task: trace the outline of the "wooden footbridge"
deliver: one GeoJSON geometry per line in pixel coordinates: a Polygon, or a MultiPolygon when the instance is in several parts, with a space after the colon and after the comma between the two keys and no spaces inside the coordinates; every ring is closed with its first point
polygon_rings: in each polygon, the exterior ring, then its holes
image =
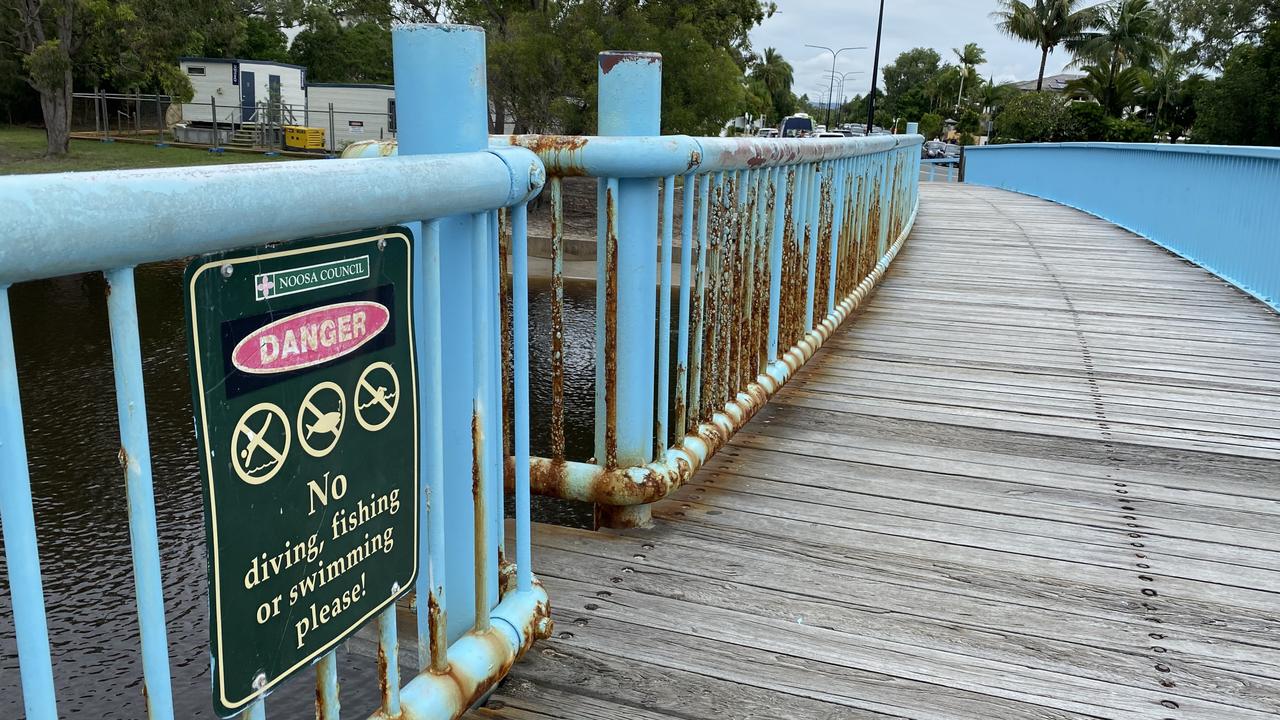
{"type": "MultiPolygon", "coordinates": [[[[0,716],[44,720],[83,714],[156,720],[223,717],[412,720],[820,720],[885,717],[936,720],[1262,720],[1280,715],[1280,224],[1280,149],[1142,145],[1015,145],[971,149],[949,183],[923,182],[919,134],[833,139],[700,138],[661,134],[661,57],[651,53],[602,53],[598,66],[598,135],[489,137],[483,32],[435,24],[394,30],[399,146],[367,159],[0,178],[0,513],[7,585],[0,597],[0,664],[11,669],[0,687],[0,716]],[[8,287],[14,283],[102,272],[120,442],[103,453],[27,440],[8,287]],[[156,464],[163,498],[188,498],[184,513],[157,502],[145,381],[156,380],[153,347],[171,355],[186,342],[192,402],[157,403],[157,422],[181,428],[186,464],[156,464]],[[566,295],[565,178],[589,178],[596,192],[594,250],[594,302],[566,295]],[[183,320],[183,339],[140,338],[134,266],[190,258],[179,292],[142,295],[183,320]],[[126,505],[130,567],[116,557],[70,567],[48,534],[79,538],[101,507],[126,505]],[[63,523],[44,479],[52,468],[100,472],[120,462],[124,482],[63,523]],[[591,504],[598,531],[533,524],[533,494],[591,504]],[[125,591],[126,602],[68,614],[66,575],[125,591]],[[549,291],[530,291],[530,235],[546,238],[549,291]]],[[[41,413],[66,418],[105,402],[93,381],[79,395],[43,398],[41,413]]],[[[67,369],[49,361],[23,371],[28,391],[67,369]]],[[[23,320],[43,329],[38,305],[23,320]]]]}
{"type": "Polygon", "coordinates": [[[598,533],[538,524],[533,535],[541,576],[552,597],[556,632],[528,655],[475,718],[532,719],[994,718],[1264,719],[1280,713],[1280,321],[1272,310],[1141,238],[1073,209],[999,190],[956,184],[924,184],[916,227],[889,275],[866,307],[686,486],[655,508],[653,529],[598,533]]]}

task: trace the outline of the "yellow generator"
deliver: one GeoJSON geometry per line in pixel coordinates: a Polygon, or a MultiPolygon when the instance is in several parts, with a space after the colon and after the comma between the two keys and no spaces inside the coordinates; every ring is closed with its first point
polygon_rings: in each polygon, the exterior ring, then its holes
{"type": "Polygon", "coordinates": [[[301,126],[284,126],[284,144],[288,149],[307,150],[325,150],[325,129],[301,126]]]}

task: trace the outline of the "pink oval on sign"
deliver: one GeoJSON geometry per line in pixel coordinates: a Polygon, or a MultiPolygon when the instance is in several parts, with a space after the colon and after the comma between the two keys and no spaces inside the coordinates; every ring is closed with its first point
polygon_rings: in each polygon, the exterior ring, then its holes
{"type": "Polygon", "coordinates": [[[390,312],[384,305],[375,302],[359,301],[325,306],[295,314],[273,322],[253,332],[238,343],[232,353],[232,363],[238,370],[253,374],[270,374],[290,371],[319,364],[354,352],[385,329],[390,321],[390,312]]]}

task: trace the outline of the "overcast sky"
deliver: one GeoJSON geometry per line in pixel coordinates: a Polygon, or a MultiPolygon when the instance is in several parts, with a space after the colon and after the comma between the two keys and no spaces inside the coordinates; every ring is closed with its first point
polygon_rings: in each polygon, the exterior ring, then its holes
{"type": "MultiPolygon", "coordinates": [[[[750,33],[756,53],[775,46],[792,65],[795,73],[794,93],[814,98],[825,93],[825,75],[831,68],[831,53],[804,47],[806,43],[833,47],[866,46],[868,50],[846,51],[839,55],[839,72],[862,71],[860,75],[850,76],[845,85],[846,98],[869,92],[879,0],[775,0],[780,11],[750,33]]],[[[951,50],[976,41],[986,52],[987,64],[977,69],[983,77],[994,76],[996,82],[1036,79],[1040,53],[1033,45],[1000,35],[989,15],[997,8],[997,0],[886,0],[881,66],[892,62],[899,53],[915,47],[932,47],[947,60],[955,61],[951,50]]],[[[1059,74],[1069,59],[1061,50],[1050,56],[1045,74],[1059,74]]]]}

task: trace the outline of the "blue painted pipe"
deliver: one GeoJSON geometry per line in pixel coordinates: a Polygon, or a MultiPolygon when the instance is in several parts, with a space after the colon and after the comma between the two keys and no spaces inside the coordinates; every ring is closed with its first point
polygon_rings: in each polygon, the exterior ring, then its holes
{"type": "Polygon", "coordinates": [[[156,517],[133,272],[133,268],[121,268],[105,272],[109,289],[107,301],[121,442],[120,458],[125,470],[130,532],[148,717],[152,720],[172,720],[174,715],[156,517]]]}
{"type": "Polygon", "coordinates": [[[33,510],[17,375],[7,285],[0,285],[0,527],[3,533],[26,716],[29,720],[57,720],[56,702],[33,510]]]}

